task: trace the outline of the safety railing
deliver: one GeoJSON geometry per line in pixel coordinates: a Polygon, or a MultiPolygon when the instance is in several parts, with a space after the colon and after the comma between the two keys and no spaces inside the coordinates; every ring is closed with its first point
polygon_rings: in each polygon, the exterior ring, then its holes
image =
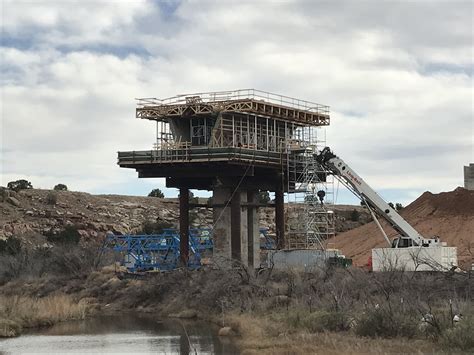
{"type": "Polygon", "coordinates": [[[209,92],[188,94],[183,94],[163,99],[153,98],[137,98],[137,108],[144,108],[152,106],[177,105],[185,104],[208,103],[243,100],[247,99],[260,100],[269,103],[300,110],[323,114],[329,114],[329,106],[290,97],[254,89],[239,89],[241,90],[209,92]]]}
{"type": "Polygon", "coordinates": [[[251,149],[230,147],[226,148],[213,148],[205,147],[203,148],[198,148],[163,150],[135,151],[118,152],[118,164],[122,166],[141,164],[158,163],[188,162],[219,161],[227,161],[231,160],[250,161],[263,164],[286,164],[287,154],[267,151],[259,151],[251,149]]]}

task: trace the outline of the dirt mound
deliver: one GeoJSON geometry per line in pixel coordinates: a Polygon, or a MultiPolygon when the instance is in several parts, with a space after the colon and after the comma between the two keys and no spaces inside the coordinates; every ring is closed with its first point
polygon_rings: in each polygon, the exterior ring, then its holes
{"type": "Polygon", "coordinates": [[[433,194],[429,192],[424,193],[404,210],[405,213],[420,215],[453,216],[453,215],[462,216],[474,216],[474,191],[467,190],[458,186],[454,191],[448,192],[444,192],[437,194],[433,194]]]}
{"type": "MultiPolygon", "coordinates": [[[[460,265],[467,268],[474,260],[474,192],[460,187],[453,191],[436,194],[425,192],[416,200],[401,211],[401,215],[423,235],[427,237],[438,236],[450,246],[458,247],[458,256],[460,265]]],[[[361,266],[366,264],[373,248],[387,246],[378,227],[373,222],[361,227],[340,234],[330,241],[334,247],[341,249],[346,256],[353,258],[355,265],[361,266]]],[[[386,222],[381,223],[389,237],[393,238],[397,234],[386,222]]]]}

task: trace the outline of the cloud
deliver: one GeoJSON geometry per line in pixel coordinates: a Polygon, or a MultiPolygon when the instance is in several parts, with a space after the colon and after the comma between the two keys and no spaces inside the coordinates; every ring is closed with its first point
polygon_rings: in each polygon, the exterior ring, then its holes
{"type": "Polygon", "coordinates": [[[332,122],[327,131],[327,143],[376,189],[400,192],[400,201],[405,202],[424,190],[443,191],[462,185],[462,166],[473,160],[472,95],[472,4],[468,2],[384,2],[382,7],[374,2],[274,1],[249,2],[227,1],[154,1],[39,2],[3,1],[2,79],[2,185],[17,177],[30,176],[36,186],[49,187],[63,178],[76,189],[98,192],[143,192],[143,186],[164,185],[162,180],[138,180],[134,171],[116,167],[117,150],[150,149],[154,140],[154,123],[134,119],[134,97],[168,97],[176,94],[252,87],[331,105],[332,122]]]}

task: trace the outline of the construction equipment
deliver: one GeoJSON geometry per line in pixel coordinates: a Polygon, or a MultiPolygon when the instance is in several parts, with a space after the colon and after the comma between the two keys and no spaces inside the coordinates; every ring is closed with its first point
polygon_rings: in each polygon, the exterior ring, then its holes
{"type": "Polygon", "coordinates": [[[451,269],[457,265],[457,252],[455,247],[447,247],[445,243],[441,242],[438,236],[430,238],[425,238],[418,232],[385,201],[352,169],[341,159],[332,152],[329,147],[325,147],[322,151],[316,154],[316,159],[318,163],[337,178],[366,205],[378,227],[391,248],[380,248],[372,250],[372,266],[374,271],[378,271],[391,269],[420,270],[446,270],[451,269]],[[385,219],[399,235],[391,241],[390,240],[377,219],[376,215],[385,219]]]}
{"type": "Polygon", "coordinates": [[[213,242],[213,238],[212,229],[208,228],[190,228],[189,231],[190,242],[196,250],[202,252],[207,250],[212,251],[214,246],[213,242]]]}
{"type": "MultiPolygon", "coordinates": [[[[121,264],[126,267],[127,271],[133,273],[138,272],[159,270],[166,271],[174,269],[178,267],[180,263],[180,246],[179,233],[174,229],[164,229],[161,234],[153,235],[120,235],[108,234],[104,243],[103,250],[111,250],[120,254],[122,258],[121,264]]],[[[198,237],[192,237],[193,230],[189,243],[189,247],[190,253],[187,266],[194,269],[201,267],[201,256],[199,251],[207,248],[201,243],[196,244],[198,237]]]]}
{"type": "Polygon", "coordinates": [[[264,250],[273,250],[277,249],[277,247],[275,239],[269,235],[268,231],[269,232],[268,228],[262,227],[259,229],[260,237],[260,248],[264,250]]]}

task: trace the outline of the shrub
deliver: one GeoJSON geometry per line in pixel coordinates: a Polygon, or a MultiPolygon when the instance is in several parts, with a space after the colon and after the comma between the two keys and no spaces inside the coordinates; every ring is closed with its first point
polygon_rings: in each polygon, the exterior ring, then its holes
{"type": "Polygon", "coordinates": [[[387,311],[380,309],[373,309],[375,310],[370,310],[363,314],[358,320],[355,330],[356,334],[360,336],[377,337],[392,338],[400,336],[407,337],[412,337],[416,335],[418,320],[402,313],[398,313],[387,311]]]}
{"type": "Polygon", "coordinates": [[[7,188],[3,187],[0,187],[0,202],[3,202],[7,200],[9,196],[9,192],[7,188]]]}
{"type": "Polygon", "coordinates": [[[21,242],[18,238],[14,237],[10,237],[5,240],[0,240],[0,254],[13,255],[15,255],[19,253],[21,249],[21,242]]]}
{"type": "MultiPolygon", "coordinates": [[[[199,202],[199,197],[195,197],[193,192],[191,191],[189,191],[189,200],[188,200],[190,204],[198,204],[199,202]]],[[[180,196],[180,194],[178,194],[178,199],[180,196]]]]}
{"type": "Polygon", "coordinates": [[[33,187],[31,183],[31,182],[28,181],[23,179],[19,179],[21,180],[12,181],[7,184],[7,186],[8,188],[17,192],[24,189],[32,189],[33,187]]]}
{"type": "Polygon", "coordinates": [[[20,335],[22,330],[22,328],[20,324],[19,324],[15,321],[9,319],[5,319],[0,317],[0,338],[5,337],[15,337],[20,335]]]}
{"type": "Polygon", "coordinates": [[[54,186],[54,190],[57,191],[67,191],[68,189],[67,185],[63,184],[58,184],[54,186]]]}
{"type": "Polygon", "coordinates": [[[268,204],[270,201],[270,196],[268,191],[260,191],[257,198],[258,199],[258,203],[263,204],[268,204]]]}
{"type": "Polygon", "coordinates": [[[349,329],[349,318],[344,313],[335,311],[320,311],[316,312],[294,312],[290,313],[287,319],[288,324],[293,328],[302,328],[314,333],[326,331],[341,331],[349,329]]]}
{"type": "Polygon", "coordinates": [[[46,200],[46,201],[48,205],[55,205],[57,202],[57,194],[51,191],[47,193],[46,200]]]}
{"type": "Polygon", "coordinates": [[[55,233],[51,231],[47,233],[46,234],[47,240],[50,242],[57,244],[77,244],[80,240],[80,235],[76,227],[74,226],[66,226],[62,231],[56,234],[55,233]]]}
{"type": "Polygon", "coordinates": [[[357,222],[358,221],[359,221],[360,216],[360,212],[358,212],[358,211],[354,209],[351,213],[350,217],[351,221],[357,222]]]}
{"type": "Polygon", "coordinates": [[[444,346],[451,349],[453,348],[474,353],[474,338],[473,334],[474,324],[474,317],[467,318],[463,319],[451,329],[446,330],[442,337],[441,341],[444,346]]]}
{"type": "Polygon", "coordinates": [[[210,207],[212,207],[213,203],[213,198],[212,196],[208,198],[207,201],[207,205],[210,207]]]}
{"type": "Polygon", "coordinates": [[[199,203],[199,198],[194,196],[193,192],[190,191],[189,194],[189,203],[191,204],[195,204],[199,203]]]}
{"type": "Polygon", "coordinates": [[[148,197],[151,197],[164,198],[164,194],[162,192],[159,188],[155,188],[157,189],[153,189],[148,195],[148,197]]]}

